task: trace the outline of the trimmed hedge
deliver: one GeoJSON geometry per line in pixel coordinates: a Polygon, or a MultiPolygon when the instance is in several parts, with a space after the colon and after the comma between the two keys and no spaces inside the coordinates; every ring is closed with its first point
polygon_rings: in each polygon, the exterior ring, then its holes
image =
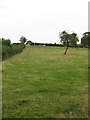
{"type": "Polygon", "coordinates": [[[11,44],[10,46],[4,45],[2,43],[2,60],[4,60],[10,57],[11,57],[16,54],[22,52],[22,51],[25,47],[25,45],[20,43],[21,44],[16,45],[18,44],[11,44]]]}

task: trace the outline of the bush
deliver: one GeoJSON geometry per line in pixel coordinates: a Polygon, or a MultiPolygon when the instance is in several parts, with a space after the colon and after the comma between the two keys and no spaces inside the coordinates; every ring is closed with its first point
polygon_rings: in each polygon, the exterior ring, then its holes
{"type": "Polygon", "coordinates": [[[16,54],[22,52],[22,51],[25,47],[25,45],[23,44],[17,44],[19,45],[15,44],[11,44],[10,46],[4,45],[2,45],[2,60],[4,60],[10,57],[11,57],[16,54]]]}
{"type": "Polygon", "coordinates": [[[1,41],[2,41],[2,45],[10,46],[11,42],[9,39],[6,39],[2,38],[1,41]]]}

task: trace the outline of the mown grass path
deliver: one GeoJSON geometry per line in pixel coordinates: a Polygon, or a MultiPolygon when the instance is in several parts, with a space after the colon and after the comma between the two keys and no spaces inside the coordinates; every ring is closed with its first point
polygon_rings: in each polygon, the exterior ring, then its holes
{"type": "Polygon", "coordinates": [[[84,48],[69,48],[68,53],[67,55],[64,55],[64,52],[65,48],[55,47],[26,47],[23,51],[23,52],[3,62],[2,82],[3,88],[3,118],[56,118],[84,118],[88,117],[88,50],[84,48]]]}

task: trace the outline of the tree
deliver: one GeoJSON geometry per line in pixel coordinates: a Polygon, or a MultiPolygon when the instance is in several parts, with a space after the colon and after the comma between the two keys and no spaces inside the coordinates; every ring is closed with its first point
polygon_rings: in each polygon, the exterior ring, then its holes
{"type": "Polygon", "coordinates": [[[72,33],[71,35],[70,33],[70,44],[72,47],[76,47],[77,45],[78,40],[79,41],[78,37],[76,33],[72,33]]]}
{"type": "Polygon", "coordinates": [[[82,37],[81,39],[81,43],[83,47],[87,47],[90,46],[90,32],[85,32],[82,37]]]}
{"type": "Polygon", "coordinates": [[[65,31],[64,31],[59,34],[59,38],[62,40],[60,41],[65,47],[66,45],[66,49],[64,53],[65,54],[66,54],[69,46],[71,46],[75,47],[77,45],[77,41],[79,41],[76,33],[74,33],[70,34],[65,31]]]}
{"type": "Polygon", "coordinates": [[[67,46],[65,51],[64,54],[66,54],[69,46],[70,35],[65,31],[64,31],[62,32],[61,32],[59,37],[61,38],[61,43],[65,46],[67,46]]]}
{"type": "Polygon", "coordinates": [[[28,40],[24,37],[22,35],[19,41],[23,44],[28,40]]]}

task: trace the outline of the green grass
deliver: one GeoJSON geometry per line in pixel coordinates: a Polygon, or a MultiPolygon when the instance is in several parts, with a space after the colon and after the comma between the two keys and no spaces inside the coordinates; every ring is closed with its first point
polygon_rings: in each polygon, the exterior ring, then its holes
{"type": "Polygon", "coordinates": [[[65,48],[55,47],[26,47],[23,51],[23,52],[3,62],[2,82],[3,88],[3,93],[2,97],[3,101],[3,118],[87,118],[88,116],[88,49],[84,48],[69,48],[67,55],[64,55],[64,52],[65,48]]]}

